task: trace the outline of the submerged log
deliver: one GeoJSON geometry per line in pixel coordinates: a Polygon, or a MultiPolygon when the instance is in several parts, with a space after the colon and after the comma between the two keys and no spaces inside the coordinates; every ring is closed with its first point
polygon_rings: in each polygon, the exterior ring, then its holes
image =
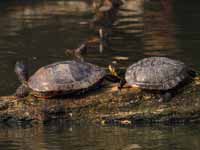
{"type": "Polygon", "coordinates": [[[47,99],[36,98],[36,97],[30,95],[25,98],[18,98],[14,96],[4,96],[0,97],[0,121],[6,123],[35,123],[33,122],[42,123],[57,119],[62,119],[70,121],[86,121],[104,124],[129,125],[133,125],[139,123],[175,123],[200,122],[200,89],[199,76],[193,82],[183,87],[178,90],[176,95],[171,101],[167,102],[158,102],[160,94],[153,93],[150,91],[140,91],[136,92],[131,89],[124,89],[120,91],[115,91],[111,90],[110,84],[104,84],[100,89],[89,92],[80,96],[73,97],[73,96],[67,98],[47,99]]]}

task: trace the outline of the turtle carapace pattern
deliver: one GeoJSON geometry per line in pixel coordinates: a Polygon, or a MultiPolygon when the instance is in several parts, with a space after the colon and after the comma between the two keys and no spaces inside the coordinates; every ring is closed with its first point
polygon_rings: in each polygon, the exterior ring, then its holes
{"type": "MultiPolygon", "coordinates": [[[[70,93],[83,90],[83,91],[97,84],[103,79],[106,74],[106,73],[105,69],[87,62],[71,61],[60,61],[62,62],[58,62],[42,67],[35,72],[27,81],[21,82],[23,83],[21,87],[16,91],[16,95],[20,96],[23,95],[24,88],[29,88],[35,96],[40,97],[53,97],[62,94],[70,93]]],[[[26,77],[19,77],[24,75],[24,67],[21,69],[19,69],[20,66],[24,66],[18,63],[15,70],[20,79],[26,79],[26,77]]]]}
{"type": "Polygon", "coordinates": [[[134,85],[138,86],[143,89],[158,90],[167,90],[171,89],[175,87],[181,82],[186,79],[189,75],[188,71],[189,71],[187,66],[182,62],[177,60],[173,60],[169,58],[163,57],[148,57],[150,58],[145,58],[133,64],[129,67],[128,68],[125,75],[125,79],[128,85],[130,86],[134,85]]]}

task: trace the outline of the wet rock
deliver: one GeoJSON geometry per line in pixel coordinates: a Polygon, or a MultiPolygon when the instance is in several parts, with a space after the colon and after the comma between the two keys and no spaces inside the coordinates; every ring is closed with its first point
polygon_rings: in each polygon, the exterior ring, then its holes
{"type": "Polygon", "coordinates": [[[133,90],[124,89],[121,91],[112,91],[111,88],[117,84],[112,85],[108,84],[101,88],[95,91],[90,91],[82,96],[78,97],[61,98],[53,99],[46,99],[36,98],[32,96],[29,96],[25,98],[19,98],[12,96],[0,97],[0,122],[24,122],[28,123],[36,122],[41,123],[52,120],[61,119],[71,121],[86,121],[98,123],[103,125],[108,124],[126,126],[131,126],[136,124],[147,123],[162,123],[166,124],[179,123],[200,122],[200,86],[194,81],[179,90],[175,96],[171,101],[159,103],[157,100],[159,96],[159,93],[152,93],[149,91],[141,91],[137,93],[131,91],[133,90]]]}
{"type": "Polygon", "coordinates": [[[6,101],[0,101],[0,111],[7,109],[9,106],[8,102],[6,101]]]}

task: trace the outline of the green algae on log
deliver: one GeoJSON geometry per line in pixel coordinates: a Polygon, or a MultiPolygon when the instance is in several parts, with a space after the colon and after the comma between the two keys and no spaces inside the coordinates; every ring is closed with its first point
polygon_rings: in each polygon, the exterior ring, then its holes
{"type": "Polygon", "coordinates": [[[180,89],[177,94],[170,102],[164,103],[160,103],[156,100],[159,98],[159,94],[143,91],[136,93],[129,89],[124,89],[121,91],[114,91],[109,87],[105,85],[102,88],[95,91],[91,91],[87,94],[81,97],[56,99],[39,99],[32,96],[31,95],[25,98],[21,99],[17,98],[14,96],[4,96],[0,97],[0,122],[9,123],[9,122],[20,123],[35,123],[33,122],[42,123],[52,120],[57,119],[62,119],[70,121],[86,121],[104,124],[129,125],[133,125],[139,123],[175,123],[198,122],[200,121],[200,92],[199,77],[191,83],[187,85],[180,89]]]}

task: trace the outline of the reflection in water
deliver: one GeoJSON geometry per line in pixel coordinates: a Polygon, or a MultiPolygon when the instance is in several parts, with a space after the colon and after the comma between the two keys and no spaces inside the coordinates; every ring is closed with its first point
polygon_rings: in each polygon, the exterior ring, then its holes
{"type": "MultiPolygon", "coordinates": [[[[7,35],[8,34],[15,34],[12,32],[23,30],[24,27],[31,27],[29,28],[36,27],[36,25],[40,25],[39,26],[46,24],[46,23],[50,17],[52,18],[56,16],[64,15],[68,14],[68,15],[72,14],[71,15],[75,14],[81,16],[85,13],[90,13],[92,8],[88,3],[81,1],[53,1],[55,2],[51,2],[45,3],[47,2],[41,3],[32,3],[28,2],[22,5],[23,4],[17,4],[13,6],[11,5],[9,9],[6,14],[3,14],[3,17],[1,22],[3,23],[2,26],[5,27],[7,35]]],[[[76,21],[74,20],[69,20],[72,21],[76,21]]]]}
{"type": "Polygon", "coordinates": [[[125,150],[133,148],[138,148],[151,150],[160,149],[158,150],[180,149],[184,150],[191,149],[200,149],[199,133],[199,125],[185,127],[187,126],[170,127],[164,126],[124,128],[116,127],[99,127],[88,125],[67,125],[63,123],[59,123],[51,125],[45,126],[40,126],[29,128],[16,128],[0,127],[0,143],[1,149],[5,150],[9,149],[18,150],[16,149],[24,150],[28,149],[33,150],[37,149],[52,150],[62,150],[66,149],[77,150],[79,149],[84,150],[101,150],[125,150]]]}
{"type": "Polygon", "coordinates": [[[173,22],[173,16],[172,1],[170,0],[163,0],[154,2],[146,3],[145,5],[146,9],[144,19],[145,24],[144,33],[144,55],[151,56],[168,56],[173,57],[178,54],[181,50],[178,50],[176,41],[175,32],[175,25],[173,22]],[[155,10],[155,6],[157,6],[156,8],[155,10]]]}
{"type": "Polygon", "coordinates": [[[144,22],[143,19],[144,8],[143,7],[144,3],[143,0],[134,0],[136,1],[127,0],[121,8],[118,17],[119,19],[115,22],[116,28],[117,30],[121,30],[124,33],[134,34],[141,33],[143,29],[144,24],[142,23],[144,22]]]}
{"type": "MultiPolygon", "coordinates": [[[[175,24],[177,17],[175,13],[174,5],[174,1],[170,0],[152,1],[154,0],[146,1],[142,0],[138,0],[130,1],[132,0],[127,0],[122,7],[121,7],[116,20],[113,25],[112,31],[112,35],[110,39],[110,47],[109,51],[112,51],[112,56],[120,56],[129,57],[129,62],[124,62],[120,64],[126,67],[126,66],[135,61],[148,56],[165,56],[181,60],[187,63],[185,64],[200,66],[196,57],[199,53],[197,50],[193,50],[193,48],[197,49],[196,46],[189,48],[191,53],[187,54],[188,50],[184,50],[183,45],[187,45],[180,41],[180,39],[177,39],[177,35],[181,38],[178,27],[181,27],[175,24]],[[191,57],[186,57],[190,55],[191,57]],[[192,56],[193,54],[196,56],[192,56]]],[[[197,13],[196,8],[193,13],[197,13]]],[[[180,34],[184,34],[183,30],[180,34]]],[[[197,34],[189,36],[192,37],[196,35],[197,34]]],[[[196,27],[195,31],[199,30],[196,27]]],[[[191,41],[194,42],[195,40],[191,41]]]]}
{"type": "MultiPolygon", "coordinates": [[[[176,37],[175,32],[175,25],[173,22],[173,13],[172,4],[171,0],[155,1],[151,1],[145,2],[142,0],[127,0],[124,4],[120,9],[117,20],[115,21],[112,29],[113,33],[111,37],[110,44],[110,49],[113,50],[113,55],[118,55],[122,56],[129,57],[129,60],[134,61],[147,56],[161,56],[180,57],[182,52],[177,47],[176,37]],[[130,55],[131,51],[133,53],[130,55]]],[[[126,63],[125,66],[130,63],[126,63]]]]}
{"type": "MultiPolygon", "coordinates": [[[[130,61],[133,62],[137,60],[142,57],[143,54],[141,53],[143,48],[143,44],[141,38],[143,36],[144,28],[143,14],[144,12],[143,5],[144,1],[142,0],[137,0],[131,1],[133,0],[127,0],[120,8],[118,13],[117,18],[113,25],[112,31],[112,35],[109,42],[110,46],[110,51],[112,51],[112,58],[120,57],[129,58],[130,61]]],[[[127,66],[131,63],[127,61],[121,62],[122,67],[123,66],[127,66]]]]}
{"type": "MultiPolygon", "coordinates": [[[[155,1],[151,1],[145,2],[145,4],[143,0],[137,0],[133,1],[129,0],[122,7],[117,20],[114,25],[113,33],[113,37],[112,37],[114,45],[120,51],[126,51],[127,48],[130,53],[130,49],[132,48],[133,55],[131,56],[139,55],[139,57],[152,56],[169,56],[174,57],[174,55],[178,55],[180,52],[177,47],[176,39],[175,34],[175,26],[173,22],[173,15],[172,4],[171,0],[155,1]],[[123,44],[126,43],[126,47],[125,44],[123,44]]],[[[133,57],[131,60],[135,60],[133,57]]],[[[138,56],[137,57],[138,60],[138,56]]]]}

